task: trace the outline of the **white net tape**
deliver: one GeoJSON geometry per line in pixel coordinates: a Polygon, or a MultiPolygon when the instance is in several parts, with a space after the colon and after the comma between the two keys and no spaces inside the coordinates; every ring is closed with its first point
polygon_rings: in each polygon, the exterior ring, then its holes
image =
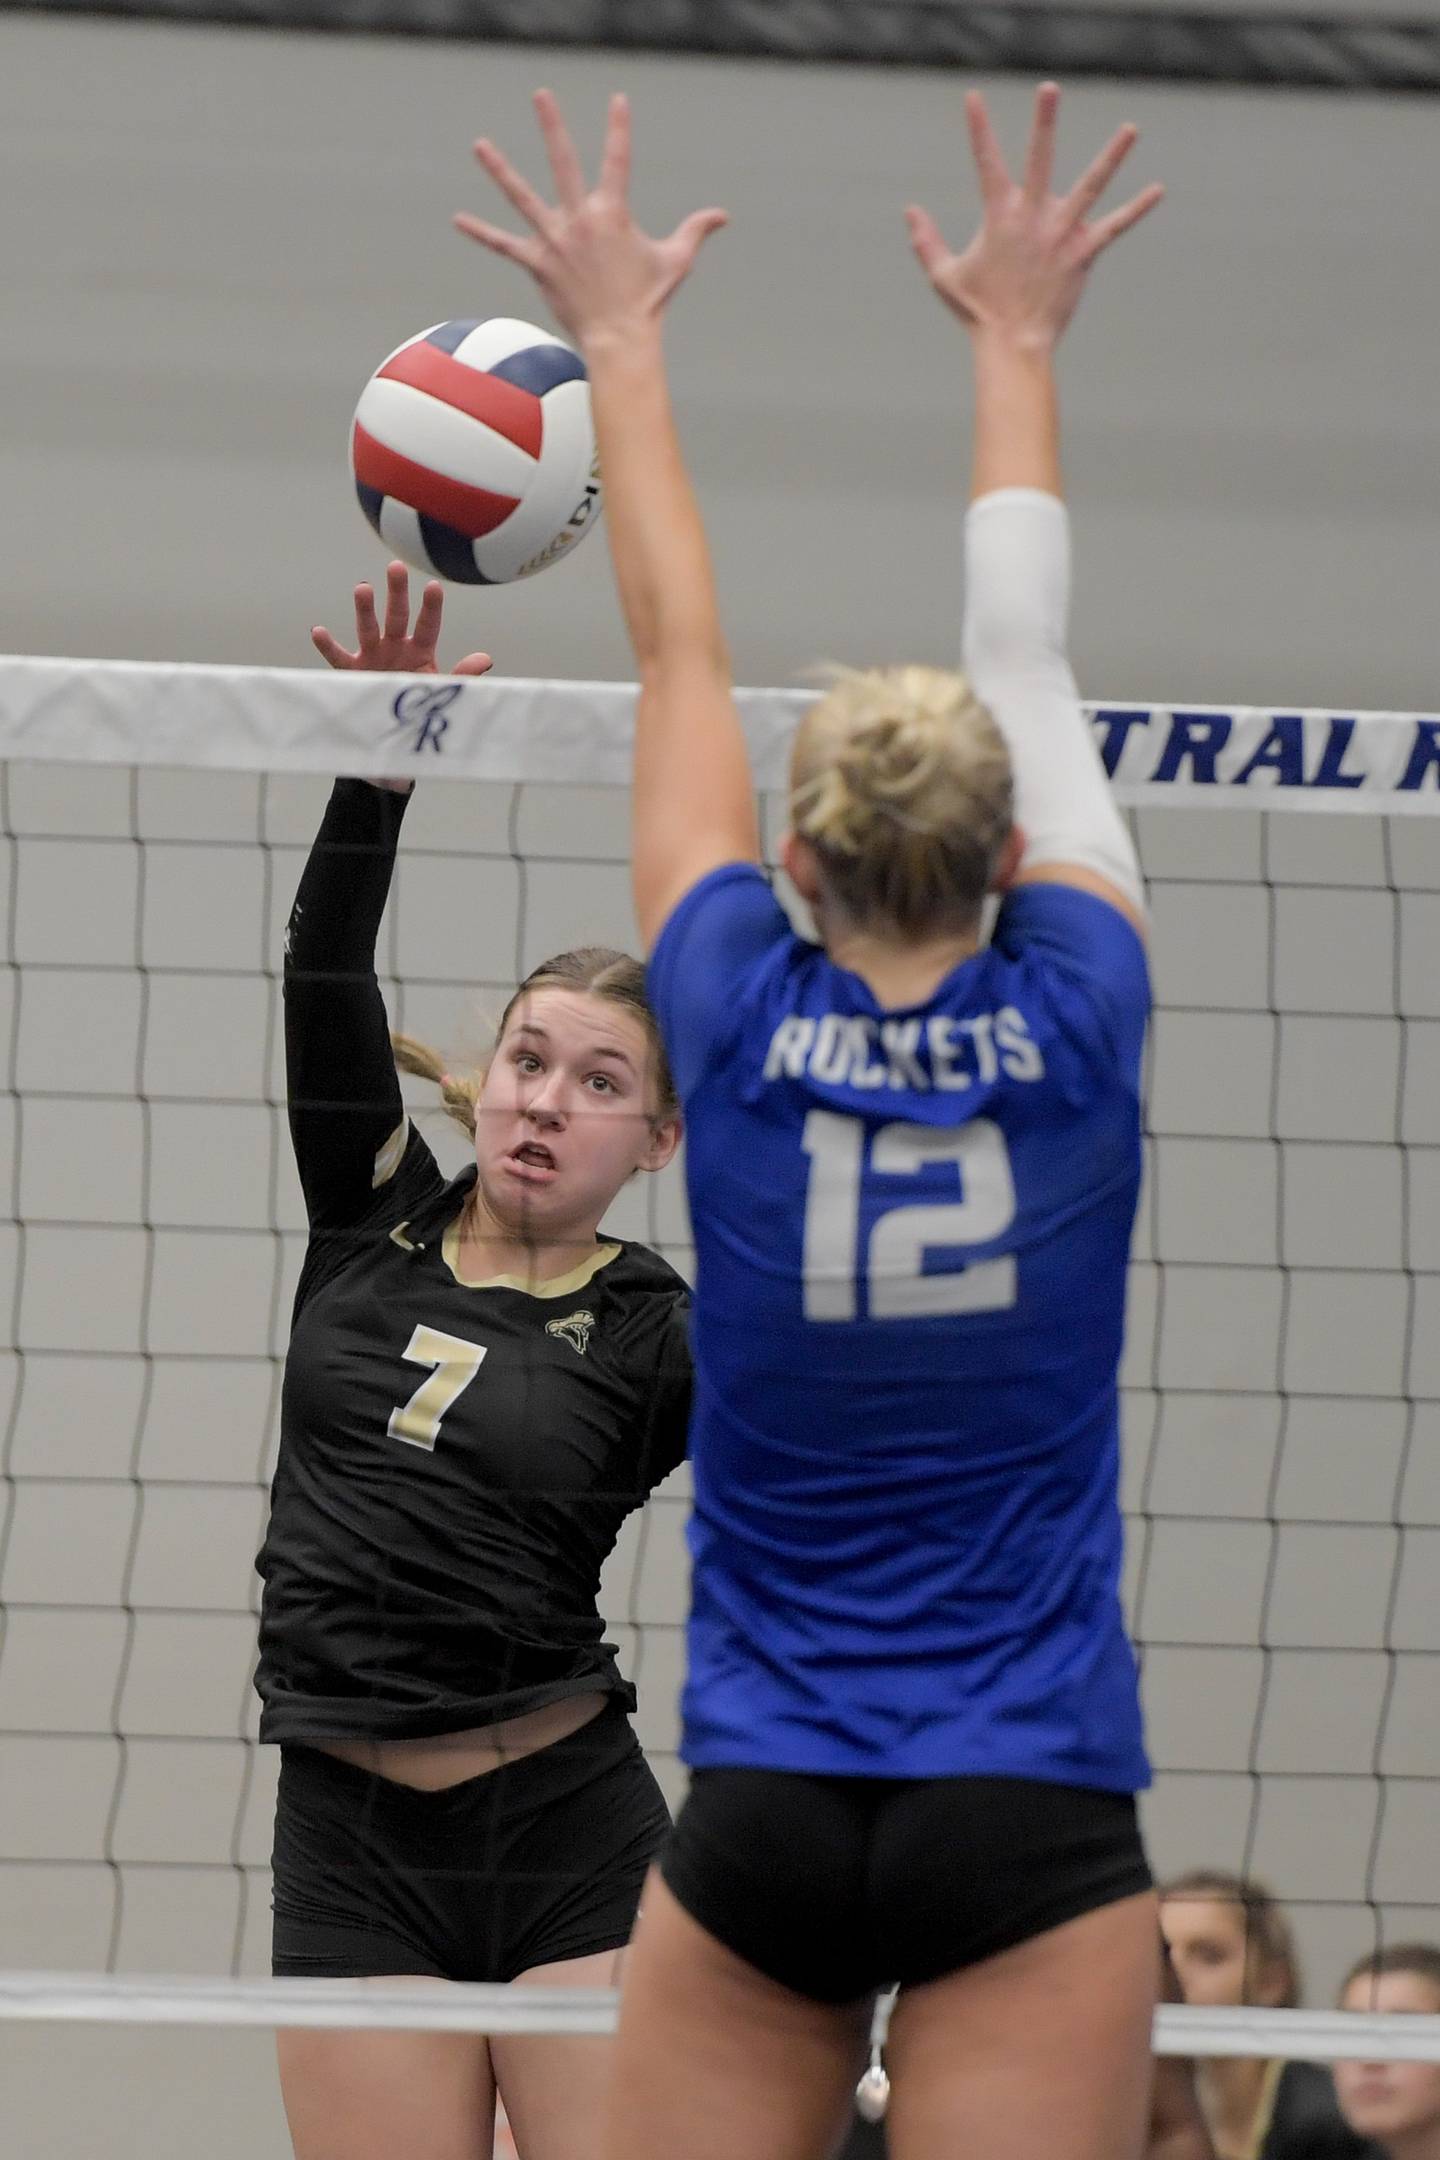
{"type": "MultiPolygon", "coordinates": [[[[611,1990],[356,1981],[211,1981],[180,1978],[0,1972],[0,2018],[72,2022],[469,2032],[490,2035],[610,2034],[615,2027],[619,1997],[611,1990]]],[[[1440,2062],[1440,2017],[1351,2013],[1164,2007],[1155,2014],[1154,2050],[1163,2056],[1250,2057],[1267,2054],[1323,2062],[1347,2058],[1440,2062]]]]}
{"type": "MultiPolygon", "coordinates": [[[[0,1361],[0,1963],[0,2017],[420,2024],[486,2030],[589,2030],[612,2013],[604,1994],[270,1982],[265,1973],[273,1751],[257,1748],[250,1690],[255,1582],[288,1300],[304,1232],[285,1131],[277,1023],[280,932],[332,771],[390,771],[457,783],[416,793],[379,960],[394,1021],[446,1048],[484,1047],[476,1000],[495,1008],[520,971],[579,937],[633,944],[626,875],[629,687],[0,660],[0,841],[8,906],[0,1002],[12,1168],[0,1263],[10,1335],[0,1361]]],[[[1440,920],[1440,721],[1427,717],[1103,705],[1091,709],[1151,879],[1158,1014],[1150,1058],[1150,1174],[1134,1250],[1125,1389],[1129,1585],[1157,1775],[1146,1824],[1158,1870],[1213,1865],[1266,1876],[1295,1918],[1317,2001],[1355,1959],[1395,1940],[1440,1938],[1440,920]]],[[[627,1530],[606,1574],[603,1608],[640,1693],[639,1733],[672,1800],[684,1789],[673,1748],[685,1589],[683,1472],[627,1530]]],[[[1332,2056],[1365,2047],[1440,2059],[1436,2020],[1165,2010],[1156,2029],[1165,2050],[1332,2056]]],[[[628,1194],[612,1226],[689,1265],[683,1191],[673,1174],[628,1194]]],[[[758,781],[774,797],[802,693],[743,694],[758,781]]]]}
{"type": "MultiPolygon", "coordinates": [[[[20,657],[5,660],[0,706],[0,757],[292,774],[348,770],[483,780],[626,786],[635,686],[591,682],[420,677],[20,657]]],[[[1099,703],[1087,707],[1122,801],[1135,805],[1219,796],[1295,810],[1432,814],[1440,797],[1440,716],[1099,703]]],[[[811,692],[749,688],[738,693],[758,788],[783,789],[789,738],[811,692]]]]}

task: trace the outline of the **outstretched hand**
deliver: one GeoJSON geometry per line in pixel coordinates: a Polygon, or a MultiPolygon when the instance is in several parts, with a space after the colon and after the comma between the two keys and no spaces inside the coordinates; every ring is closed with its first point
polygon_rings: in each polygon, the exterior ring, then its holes
{"type": "MultiPolygon", "coordinates": [[[[404,563],[392,560],[387,569],[384,626],[377,619],[374,590],[368,582],[357,585],[354,594],[356,652],[347,651],[324,626],[315,626],[311,633],[314,646],[332,669],[439,673],[436,651],[442,624],[444,599],[443,588],[438,581],[427,581],[411,630],[409,579],[404,563]]],[[[450,672],[460,676],[479,676],[492,668],[492,658],[484,652],[472,652],[460,660],[450,672]]]]}
{"type": "Polygon", "coordinates": [[[475,157],[531,230],[518,236],[469,213],[457,213],[454,223],[464,234],[530,272],[563,328],[580,344],[611,331],[623,333],[658,320],[666,303],[690,271],[705,239],[728,222],[725,211],[713,208],[693,212],[664,239],[651,238],[633,221],[628,200],[631,153],[630,112],[625,96],[612,97],[598,181],[588,192],[580,160],[552,92],[540,90],[533,101],[548,153],[556,194],[555,204],[547,203],[488,138],[475,142],[475,157]]]}
{"type": "Polygon", "coordinates": [[[972,329],[997,329],[1046,351],[1056,343],[1078,303],[1089,269],[1101,253],[1149,213],[1163,198],[1164,188],[1151,184],[1121,207],[1096,219],[1091,213],[1139,137],[1136,127],[1122,126],[1065,195],[1051,192],[1060,90],[1049,82],[1038,88],[1023,178],[1017,182],[1007,168],[980,92],[967,93],[966,114],[983,204],[982,226],[962,254],[950,250],[930,213],[914,205],[906,212],[913,249],[939,297],[972,329]]]}

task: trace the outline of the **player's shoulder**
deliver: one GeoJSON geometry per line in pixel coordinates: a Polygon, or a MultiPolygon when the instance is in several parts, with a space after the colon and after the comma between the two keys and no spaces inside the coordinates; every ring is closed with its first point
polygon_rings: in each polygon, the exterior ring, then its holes
{"type": "Polygon", "coordinates": [[[990,950],[995,986],[1019,1005],[1031,1007],[1078,1046],[1128,1068],[1137,1065],[1152,1004],[1152,988],[1145,944],[1134,922],[1099,895],[1058,882],[1022,885],[1006,895],[996,919],[990,950]]]}
{"type": "Polygon", "coordinates": [[[477,1180],[477,1169],[473,1162],[447,1180],[423,1136],[409,1121],[403,1147],[397,1146],[398,1162],[392,1174],[378,1181],[371,1206],[347,1235],[353,1248],[375,1240],[391,1240],[405,1249],[422,1249],[438,1239],[459,1212],[477,1180]]]}
{"type": "Polygon", "coordinates": [[[785,919],[766,871],[756,861],[738,859],[715,866],[694,881],[675,902],[660,929],[656,942],[656,951],[668,938],[685,936],[697,922],[749,917],[769,928],[783,926],[785,919]]]}
{"type": "Polygon", "coordinates": [[[397,1132],[394,1167],[378,1181],[368,1207],[352,1222],[311,1231],[295,1297],[295,1318],[317,1290],[356,1268],[370,1267],[376,1254],[392,1243],[404,1251],[422,1250],[440,1235],[460,1208],[477,1174],[473,1165],[447,1181],[427,1143],[407,1119],[403,1142],[397,1132]]]}
{"type": "Polygon", "coordinates": [[[1075,975],[1132,978],[1148,985],[1148,964],[1144,940],[1132,919],[1110,901],[1082,887],[1058,881],[1040,881],[1018,885],[1006,893],[997,914],[992,935],[992,950],[1009,960],[1040,959],[1075,975]]]}
{"type": "Polygon", "coordinates": [[[730,995],[750,976],[799,941],[766,873],[754,862],[731,862],[709,872],[688,889],[672,908],[655,942],[648,965],[651,993],[659,1002],[684,1000],[699,987],[709,990],[720,980],[730,995]]]}
{"type": "Polygon", "coordinates": [[[721,865],[700,879],[675,903],[652,948],[646,973],[650,999],[661,1025],[680,1098],[688,1105],[695,1090],[720,1067],[741,1040],[757,1009],[766,1009],[776,981],[784,980],[804,946],[761,867],[751,861],[721,865]]]}
{"type": "Polygon", "coordinates": [[[389,1230],[402,1226],[410,1243],[420,1248],[440,1237],[459,1212],[477,1183],[478,1171],[473,1160],[447,1180],[425,1142],[416,1133],[408,1150],[389,1205],[381,1214],[390,1218],[389,1230]]]}
{"type": "Polygon", "coordinates": [[[595,1280],[613,1314],[612,1324],[622,1338],[634,1344],[687,1335],[691,1291],[686,1281],[670,1263],[648,1246],[635,1241],[615,1240],[620,1250],[595,1280]]]}
{"type": "Polygon", "coordinates": [[[639,1302],[656,1299],[667,1305],[689,1302],[690,1288],[677,1270],[655,1250],[635,1240],[611,1239],[618,1249],[615,1257],[604,1270],[604,1282],[612,1295],[639,1302]]]}

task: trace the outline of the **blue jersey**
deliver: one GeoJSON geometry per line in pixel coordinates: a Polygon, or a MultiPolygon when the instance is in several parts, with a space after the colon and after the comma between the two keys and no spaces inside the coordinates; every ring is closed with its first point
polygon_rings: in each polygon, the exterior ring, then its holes
{"type": "Polygon", "coordinates": [[[651,959],[650,983],[687,1117],[687,1178],[696,1247],[693,1576],[683,1754],[689,1764],[903,1777],[1006,1775],[1129,1792],[1147,1783],[1135,1663],[1121,1616],[1117,1385],[1129,1245],[1141,1173],[1139,1087],[1150,987],[1141,939],[1117,910],[1075,888],[1029,885],[1004,901],[991,944],[952,971],[923,1005],[885,1009],[861,979],[795,934],[759,871],[732,864],[702,879],[671,914],[651,959]]]}

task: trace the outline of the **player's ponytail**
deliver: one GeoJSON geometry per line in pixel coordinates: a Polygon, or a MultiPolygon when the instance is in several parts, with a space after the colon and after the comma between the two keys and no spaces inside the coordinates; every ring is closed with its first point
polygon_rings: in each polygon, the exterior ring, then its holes
{"type": "Polygon", "coordinates": [[[484,1083],[484,1072],[454,1076],[446,1070],[443,1060],[430,1047],[403,1033],[393,1032],[391,1038],[395,1063],[400,1070],[432,1082],[441,1089],[442,1109],[473,1138],[476,1127],[476,1105],[484,1083]]]}
{"type": "MultiPolygon", "coordinates": [[[[497,1032],[497,1042],[502,1039],[512,1017],[527,992],[552,986],[599,996],[630,1012],[643,1025],[650,1050],[656,1123],[678,1115],[679,1104],[656,1018],[647,998],[644,966],[632,956],[612,948],[577,948],[552,957],[530,972],[506,1004],[497,1032]]],[[[396,1067],[440,1087],[443,1110],[473,1138],[476,1128],[477,1104],[485,1083],[485,1069],[453,1075],[436,1050],[398,1031],[391,1038],[396,1067]]]]}
{"type": "Polygon", "coordinates": [[[908,665],[867,671],[836,670],[829,690],[805,716],[796,739],[790,805],[792,826],[815,850],[827,889],[852,921],[910,937],[968,924],[977,917],[1013,821],[1013,786],[1008,752],[996,723],[962,675],[929,667],[908,665]]]}

